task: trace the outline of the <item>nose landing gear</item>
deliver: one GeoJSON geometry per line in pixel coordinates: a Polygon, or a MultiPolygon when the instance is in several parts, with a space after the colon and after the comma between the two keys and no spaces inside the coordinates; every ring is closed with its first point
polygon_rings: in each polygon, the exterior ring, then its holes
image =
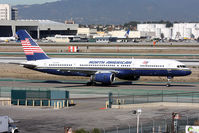
{"type": "Polygon", "coordinates": [[[170,87],[171,86],[171,82],[173,81],[170,81],[174,78],[171,76],[167,76],[168,83],[167,81],[166,87],[170,87]]]}

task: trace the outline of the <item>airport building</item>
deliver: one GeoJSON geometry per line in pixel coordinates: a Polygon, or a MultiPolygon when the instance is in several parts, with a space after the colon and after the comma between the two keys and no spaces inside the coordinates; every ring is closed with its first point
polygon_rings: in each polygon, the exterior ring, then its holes
{"type": "Polygon", "coordinates": [[[8,4],[0,4],[0,20],[17,20],[18,12],[17,8],[13,8],[8,4]]]}
{"type": "Polygon", "coordinates": [[[55,36],[56,34],[63,35],[75,35],[77,34],[78,24],[66,24],[52,21],[48,20],[0,20],[0,37],[3,37],[14,36],[17,30],[23,29],[27,30],[34,39],[40,39],[45,38],[51,36],[55,36]]]}
{"type": "Polygon", "coordinates": [[[172,28],[168,28],[167,29],[166,24],[139,24],[138,23],[137,28],[138,31],[148,33],[146,32],[151,33],[153,32],[155,34],[148,34],[151,35],[155,35],[153,36],[147,36],[150,38],[161,38],[159,39],[164,38],[170,39],[172,36],[172,28]]]}
{"type": "Polygon", "coordinates": [[[90,28],[78,28],[78,30],[77,35],[80,36],[89,37],[90,35],[90,28]]]}
{"type": "MultiPolygon", "coordinates": [[[[172,39],[177,40],[183,40],[198,39],[199,37],[199,23],[175,23],[174,22],[173,27],[167,27],[166,24],[138,24],[137,27],[137,31],[130,31],[129,35],[128,36],[128,41],[130,41],[136,39],[164,39],[168,40],[172,39]]],[[[104,37],[105,37],[105,40],[108,37],[117,38],[117,41],[126,41],[126,37],[125,35],[126,31],[124,30],[115,30],[107,32],[93,32],[93,34],[91,34],[91,30],[88,28],[79,28],[78,31],[78,35],[82,35],[93,38],[100,38],[99,40],[104,37]]]]}
{"type": "Polygon", "coordinates": [[[23,29],[27,30],[34,39],[40,39],[45,38],[51,36],[55,36],[56,34],[63,35],[75,35],[77,34],[78,24],[71,23],[67,24],[69,23],[63,24],[65,23],[56,22],[48,20],[17,20],[18,13],[18,9],[17,8],[13,8],[8,4],[0,4],[0,37],[6,37],[15,36],[17,30],[23,29]]]}
{"type": "Polygon", "coordinates": [[[199,38],[199,23],[175,23],[173,26],[173,34],[172,39],[178,40],[181,39],[195,39],[199,38]]]}
{"type": "Polygon", "coordinates": [[[151,38],[157,38],[162,39],[160,38],[169,39],[179,40],[188,39],[198,39],[199,37],[199,23],[175,23],[174,22],[173,27],[166,27],[166,24],[138,24],[137,27],[138,31],[145,32],[154,32],[155,34],[155,36],[151,36],[151,38]]]}
{"type": "Polygon", "coordinates": [[[97,35],[97,29],[87,28],[78,28],[78,30],[77,35],[81,37],[93,38],[93,36],[97,35]]]}
{"type": "MultiPolygon", "coordinates": [[[[126,38],[126,32],[128,31],[122,30],[118,30],[114,31],[108,32],[109,35],[111,35],[111,37],[124,38],[126,38]]],[[[129,38],[140,38],[141,36],[141,32],[137,31],[130,31],[128,37],[129,38]]]]}

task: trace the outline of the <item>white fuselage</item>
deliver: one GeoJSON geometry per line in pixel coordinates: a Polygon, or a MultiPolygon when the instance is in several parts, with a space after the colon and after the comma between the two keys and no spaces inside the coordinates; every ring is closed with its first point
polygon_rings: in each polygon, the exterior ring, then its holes
{"type": "Polygon", "coordinates": [[[28,61],[27,64],[30,64],[35,65],[39,68],[60,68],[60,69],[64,68],[68,68],[75,69],[73,68],[98,69],[136,69],[140,68],[149,69],[171,69],[188,70],[190,69],[183,66],[185,66],[184,64],[180,62],[175,60],[161,59],[122,59],[108,58],[110,59],[104,58],[60,58],[53,58],[55,59],[51,59],[32,61],[28,61]]]}

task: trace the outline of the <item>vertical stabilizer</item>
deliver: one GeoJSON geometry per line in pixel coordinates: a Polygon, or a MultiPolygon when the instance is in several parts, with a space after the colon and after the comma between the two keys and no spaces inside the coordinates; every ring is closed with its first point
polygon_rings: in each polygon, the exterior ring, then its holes
{"type": "Polygon", "coordinates": [[[127,29],[129,30],[125,33],[125,37],[128,38],[129,37],[130,29],[127,29]]]}
{"type": "Polygon", "coordinates": [[[28,61],[35,60],[49,59],[49,58],[45,53],[39,46],[32,38],[28,33],[26,30],[20,30],[15,34],[17,34],[21,42],[22,46],[24,50],[24,52],[28,61]]]}

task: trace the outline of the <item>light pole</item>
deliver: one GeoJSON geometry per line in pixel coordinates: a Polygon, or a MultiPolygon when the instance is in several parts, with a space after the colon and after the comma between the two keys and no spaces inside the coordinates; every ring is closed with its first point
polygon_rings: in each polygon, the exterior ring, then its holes
{"type": "Polygon", "coordinates": [[[116,125],[117,131],[117,133],[118,133],[118,127],[116,125]]]}
{"type": "Polygon", "coordinates": [[[105,133],[105,128],[103,128],[104,133],[105,133]]]}
{"type": "Polygon", "coordinates": [[[138,115],[137,116],[137,133],[139,133],[139,117],[141,114],[142,110],[140,109],[136,109],[138,110],[134,110],[133,113],[134,114],[138,115]]]}
{"type": "Polygon", "coordinates": [[[130,133],[130,124],[128,122],[129,132],[130,133]]]}
{"type": "Polygon", "coordinates": [[[152,119],[153,123],[152,133],[155,133],[154,120],[155,119],[152,119]]]}
{"type": "Polygon", "coordinates": [[[167,120],[165,116],[165,133],[167,130],[167,120]]]}

